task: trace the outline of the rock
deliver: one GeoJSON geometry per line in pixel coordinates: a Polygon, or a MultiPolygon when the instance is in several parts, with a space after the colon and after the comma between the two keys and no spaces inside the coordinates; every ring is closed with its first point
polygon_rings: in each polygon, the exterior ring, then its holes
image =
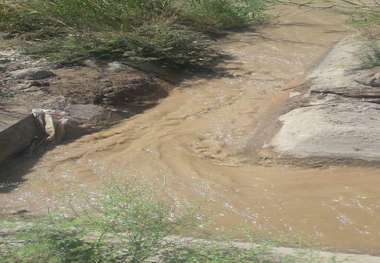
{"type": "Polygon", "coordinates": [[[50,86],[50,83],[46,81],[39,81],[35,80],[31,82],[30,82],[29,86],[32,87],[46,87],[50,86]]]}
{"type": "Polygon", "coordinates": [[[105,79],[107,80],[102,80],[101,82],[104,90],[113,90],[113,85],[112,81],[105,79]]]}
{"type": "Polygon", "coordinates": [[[91,68],[97,68],[97,65],[95,61],[90,59],[86,59],[88,60],[83,61],[83,65],[91,68]]]}
{"type": "Polygon", "coordinates": [[[8,158],[21,152],[28,148],[35,140],[39,140],[43,138],[44,134],[43,130],[36,121],[33,115],[28,115],[19,119],[20,120],[12,121],[10,124],[8,123],[1,125],[4,118],[1,119],[0,126],[0,163],[8,158]]]}
{"type": "Polygon", "coordinates": [[[13,215],[19,215],[17,216],[21,215],[24,215],[30,213],[30,211],[26,209],[20,209],[22,210],[18,210],[11,213],[13,215]]]}
{"type": "Polygon", "coordinates": [[[295,91],[294,92],[290,92],[289,94],[289,98],[297,97],[298,96],[302,95],[302,93],[295,91]]]}
{"type": "Polygon", "coordinates": [[[11,62],[12,60],[8,58],[1,58],[0,56],[0,64],[7,64],[11,62]]]}
{"type": "Polygon", "coordinates": [[[55,76],[55,74],[51,71],[40,68],[28,68],[26,69],[22,69],[13,71],[9,73],[12,78],[17,79],[37,80],[40,80],[50,78],[55,76]]]}
{"type": "Polygon", "coordinates": [[[36,93],[40,94],[38,95],[42,97],[44,94],[43,89],[42,91],[41,87],[32,86],[28,86],[27,88],[22,89],[23,92],[28,93],[33,93],[38,94],[36,93]]]}
{"type": "Polygon", "coordinates": [[[375,87],[380,87],[380,72],[376,73],[374,73],[370,71],[366,72],[363,72],[363,74],[361,74],[354,80],[358,83],[366,86],[375,87]]]}
{"type": "Polygon", "coordinates": [[[93,132],[122,119],[124,117],[116,112],[110,111],[100,106],[89,104],[76,104],[67,106],[64,111],[55,110],[35,109],[33,110],[33,114],[44,129],[47,136],[47,141],[50,142],[58,143],[63,140],[74,139],[86,134],[93,132]]]}
{"type": "Polygon", "coordinates": [[[65,108],[65,110],[70,117],[76,119],[76,120],[80,120],[88,122],[94,121],[98,121],[103,119],[106,112],[106,110],[101,106],[90,104],[73,104],[65,108]]]}
{"type": "Polygon", "coordinates": [[[360,53],[363,49],[363,43],[355,39],[348,38],[341,41],[312,73],[309,77],[311,84],[307,107],[302,107],[295,109],[280,117],[282,127],[272,140],[271,145],[275,151],[286,156],[301,158],[307,158],[316,157],[338,159],[352,159],[370,161],[380,161],[380,110],[378,104],[380,100],[380,89],[378,88],[380,77],[379,73],[375,74],[367,70],[356,70],[361,64],[360,53]]]}
{"type": "Polygon", "coordinates": [[[369,81],[369,85],[373,87],[380,87],[380,71],[379,73],[375,73],[369,81]]]}
{"type": "Polygon", "coordinates": [[[123,119],[124,115],[120,112],[109,110],[101,106],[90,104],[74,104],[66,107],[65,110],[67,114],[69,120],[66,131],[67,135],[66,138],[73,138],[78,137],[84,134],[90,133],[101,129],[117,122],[123,119]]]}
{"type": "Polygon", "coordinates": [[[40,70],[35,72],[34,72],[27,76],[27,79],[32,80],[38,80],[50,78],[55,76],[56,75],[52,72],[47,70],[40,70]]]}
{"type": "MultiPolygon", "coordinates": [[[[160,86],[153,78],[145,76],[131,74],[128,79],[128,80],[121,84],[116,82],[112,85],[106,85],[109,83],[105,81],[103,87],[100,91],[96,96],[95,101],[94,99],[95,104],[101,104],[126,107],[124,106],[133,107],[138,107],[142,105],[146,102],[155,102],[159,98],[167,96],[167,91],[160,86]]],[[[144,104],[148,106],[148,103],[144,104]]]]}
{"type": "Polygon", "coordinates": [[[4,59],[0,58],[0,73],[6,72],[6,71],[8,67],[8,65],[11,61],[8,59],[4,59]]]}
{"type": "Polygon", "coordinates": [[[35,109],[31,112],[33,112],[34,117],[38,120],[46,135],[46,142],[53,142],[58,143],[64,139],[65,133],[65,126],[68,120],[66,117],[66,113],[62,111],[49,110],[41,109],[35,109]]]}
{"type": "Polygon", "coordinates": [[[315,157],[343,158],[352,159],[360,159],[370,161],[380,160],[380,113],[377,104],[346,100],[348,101],[334,104],[330,101],[330,105],[325,104],[306,107],[296,109],[282,116],[279,120],[283,123],[283,127],[273,140],[272,144],[279,152],[300,158],[315,157]]]}
{"type": "Polygon", "coordinates": [[[127,66],[119,62],[115,61],[116,62],[112,62],[108,64],[107,70],[110,72],[118,72],[123,71],[127,69],[127,66]]]}
{"type": "Polygon", "coordinates": [[[9,39],[13,36],[9,33],[5,32],[0,32],[0,39],[7,40],[5,39],[9,39]]]}

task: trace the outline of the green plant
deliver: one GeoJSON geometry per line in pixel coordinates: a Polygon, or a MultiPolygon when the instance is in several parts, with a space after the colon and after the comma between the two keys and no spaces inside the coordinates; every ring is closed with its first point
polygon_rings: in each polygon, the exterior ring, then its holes
{"type": "Polygon", "coordinates": [[[166,24],[151,24],[137,28],[134,32],[123,34],[111,34],[109,33],[100,35],[86,34],[76,36],[70,35],[64,37],[51,39],[42,41],[37,44],[25,47],[24,52],[29,55],[40,57],[43,56],[49,58],[53,61],[58,61],[63,64],[79,64],[86,59],[91,58],[99,60],[112,60],[116,59],[122,61],[135,63],[150,63],[160,67],[179,69],[190,68],[200,68],[209,67],[216,63],[221,56],[218,52],[211,47],[211,41],[206,37],[183,26],[173,26],[166,24]]]}
{"type": "Polygon", "coordinates": [[[319,255],[306,253],[289,257],[273,257],[270,247],[266,244],[252,246],[251,248],[240,248],[232,243],[224,242],[210,242],[195,240],[189,243],[184,243],[178,239],[166,237],[175,234],[179,234],[185,229],[190,228],[194,230],[194,223],[198,222],[186,213],[180,213],[171,206],[159,200],[153,190],[145,184],[134,183],[123,186],[113,185],[108,187],[106,192],[91,209],[80,212],[76,211],[75,216],[69,217],[61,216],[53,216],[35,219],[27,224],[20,222],[1,223],[9,229],[19,229],[15,239],[24,242],[16,246],[9,246],[5,251],[1,250],[2,246],[0,242],[0,263],[87,263],[148,262],[153,258],[159,258],[160,262],[171,263],[262,263],[285,262],[289,263],[302,262],[320,262],[319,255]]]}
{"type": "Polygon", "coordinates": [[[205,31],[212,31],[230,29],[234,29],[248,26],[249,24],[262,22],[264,17],[263,13],[265,5],[263,0],[239,0],[235,1],[229,0],[193,0],[189,1],[183,13],[183,18],[186,23],[198,30],[205,31]]]}
{"type": "Polygon", "coordinates": [[[350,8],[350,12],[352,16],[352,24],[361,31],[363,36],[373,41],[379,39],[380,35],[380,4],[376,1],[372,3],[367,1],[361,2],[354,2],[346,1],[346,3],[350,8]]]}
{"type": "Polygon", "coordinates": [[[164,237],[172,233],[175,229],[177,221],[175,217],[171,217],[171,208],[161,202],[155,200],[154,194],[143,186],[135,185],[132,187],[113,186],[105,196],[103,202],[101,215],[98,219],[97,225],[103,233],[111,234],[121,246],[127,248],[125,255],[118,256],[118,260],[125,260],[128,262],[140,262],[157,254],[161,247],[161,242],[164,237]]]}
{"type": "Polygon", "coordinates": [[[167,66],[182,67],[190,66],[191,67],[201,67],[208,66],[215,62],[219,56],[217,52],[211,48],[211,42],[208,38],[201,34],[193,31],[183,26],[175,26],[165,23],[147,25],[137,28],[135,32],[131,33],[129,38],[130,42],[134,47],[135,52],[132,54],[136,57],[141,57],[151,59],[167,66]]]}
{"type": "Polygon", "coordinates": [[[237,248],[232,245],[228,247],[224,246],[224,247],[208,244],[210,245],[196,245],[178,248],[173,250],[168,250],[161,255],[165,262],[170,263],[235,263],[248,262],[253,263],[272,262],[267,249],[262,247],[258,247],[254,249],[241,249],[237,248]]]}
{"type": "Polygon", "coordinates": [[[189,2],[180,0],[31,0],[12,2],[0,2],[0,29],[29,40],[24,50],[29,54],[40,57],[47,57],[55,61],[70,64],[80,63],[87,58],[104,59],[120,59],[142,63],[152,63],[160,67],[171,67],[177,69],[207,67],[213,66],[221,56],[213,49],[211,39],[202,32],[224,29],[243,27],[251,23],[258,22],[263,16],[264,0],[194,0],[189,2]]]}
{"type": "Polygon", "coordinates": [[[2,2],[0,0],[0,31],[8,32],[14,35],[21,34],[31,35],[30,39],[31,38],[35,40],[50,38],[58,36],[68,32],[62,24],[52,20],[49,17],[42,15],[36,10],[30,6],[18,1],[14,3],[2,2]]]}
{"type": "Polygon", "coordinates": [[[157,17],[169,15],[171,8],[171,0],[117,0],[110,0],[108,1],[102,0],[31,0],[22,4],[20,10],[26,13],[31,12],[50,21],[55,24],[58,24],[64,27],[70,27],[77,30],[88,31],[100,31],[109,30],[124,31],[131,30],[134,26],[138,26],[157,17]]]}
{"type": "Polygon", "coordinates": [[[26,244],[17,249],[18,248],[9,249],[10,252],[4,257],[1,262],[8,263],[14,262],[27,263],[47,262],[52,263],[63,263],[70,262],[74,263],[99,262],[100,256],[98,253],[97,247],[93,244],[84,240],[83,238],[86,233],[80,226],[73,221],[60,217],[51,217],[42,220],[31,227],[18,234],[18,238],[25,241],[26,244]]]}
{"type": "Polygon", "coordinates": [[[84,211],[76,216],[69,218],[61,216],[51,216],[41,219],[31,227],[24,230],[17,234],[17,239],[27,242],[20,247],[6,249],[8,253],[0,260],[1,263],[25,262],[32,263],[49,262],[53,263],[120,262],[142,262],[146,259],[157,254],[162,247],[162,240],[167,236],[173,233],[181,226],[183,217],[176,217],[172,215],[173,211],[171,207],[156,199],[154,193],[145,186],[135,184],[126,186],[111,186],[99,201],[98,205],[92,211],[84,211]]]}
{"type": "Polygon", "coordinates": [[[377,41],[373,41],[369,43],[368,47],[365,52],[361,59],[362,61],[361,65],[360,65],[359,69],[369,69],[380,66],[380,46],[378,42],[377,41]]]}

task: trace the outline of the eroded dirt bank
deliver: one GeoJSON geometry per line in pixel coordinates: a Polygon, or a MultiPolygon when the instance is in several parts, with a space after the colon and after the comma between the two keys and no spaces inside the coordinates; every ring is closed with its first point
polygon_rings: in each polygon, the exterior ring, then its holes
{"type": "Polygon", "coordinates": [[[305,74],[320,61],[334,44],[350,32],[345,23],[346,17],[328,10],[307,9],[286,6],[279,8],[281,15],[259,32],[248,32],[232,34],[221,43],[224,50],[232,55],[232,59],[223,65],[220,76],[188,80],[175,90],[155,108],[134,117],[108,130],[84,137],[67,145],[58,146],[35,163],[30,161],[3,169],[0,173],[2,178],[11,176],[21,183],[2,188],[0,197],[1,211],[6,212],[25,209],[34,212],[46,212],[48,208],[61,207],[63,194],[75,200],[77,195],[82,192],[93,193],[110,178],[122,181],[132,177],[146,178],[165,190],[174,200],[196,202],[209,209],[220,228],[235,227],[245,222],[255,230],[263,232],[269,237],[289,236],[312,242],[319,247],[376,254],[380,251],[380,218],[379,169],[372,167],[353,167],[335,166],[320,168],[278,164],[269,153],[255,151],[265,142],[265,133],[271,134],[276,127],[266,124],[286,110],[284,106],[294,87],[301,83],[305,74]],[[267,126],[263,136],[256,137],[256,130],[267,126]]]}

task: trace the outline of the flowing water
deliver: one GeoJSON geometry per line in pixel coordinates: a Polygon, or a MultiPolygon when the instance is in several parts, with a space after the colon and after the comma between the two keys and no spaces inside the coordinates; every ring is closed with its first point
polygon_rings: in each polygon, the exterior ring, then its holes
{"type": "Polygon", "coordinates": [[[276,115],[283,110],[292,88],[321,60],[337,41],[350,33],[346,23],[347,17],[329,10],[312,9],[284,6],[274,12],[273,22],[256,32],[241,32],[232,34],[219,42],[223,49],[233,57],[222,65],[223,73],[213,77],[186,80],[156,107],[127,120],[112,128],[57,147],[49,152],[32,165],[15,167],[8,171],[0,171],[3,175],[8,173],[23,174],[23,183],[0,193],[1,211],[27,209],[33,211],[46,211],[47,207],[53,207],[61,205],[57,196],[64,194],[75,200],[77,192],[93,193],[108,179],[123,180],[134,177],[143,178],[152,182],[179,202],[185,200],[206,206],[220,229],[234,227],[246,223],[255,231],[263,232],[269,237],[290,236],[312,241],[317,246],[340,250],[366,252],[377,254],[380,250],[380,170],[375,167],[331,166],[318,168],[279,163],[269,155],[258,157],[253,148],[266,142],[262,136],[256,136],[258,129],[263,129],[262,133],[272,134],[274,127],[266,123],[276,119],[276,115]],[[274,16],[281,10],[281,16],[274,16]]]}

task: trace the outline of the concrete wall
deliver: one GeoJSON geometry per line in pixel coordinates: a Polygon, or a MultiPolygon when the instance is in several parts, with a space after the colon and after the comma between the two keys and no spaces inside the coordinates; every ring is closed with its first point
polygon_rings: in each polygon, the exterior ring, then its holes
{"type": "Polygon", "coordinates": [[[21,152],[28,148],[34,140],[42,138],[43,133],[37,121],[32,114],[30,114],[18,121],[11,125],[7,127],[1,127],[0,132],[0,163],[8,158],[21,152]]]}

